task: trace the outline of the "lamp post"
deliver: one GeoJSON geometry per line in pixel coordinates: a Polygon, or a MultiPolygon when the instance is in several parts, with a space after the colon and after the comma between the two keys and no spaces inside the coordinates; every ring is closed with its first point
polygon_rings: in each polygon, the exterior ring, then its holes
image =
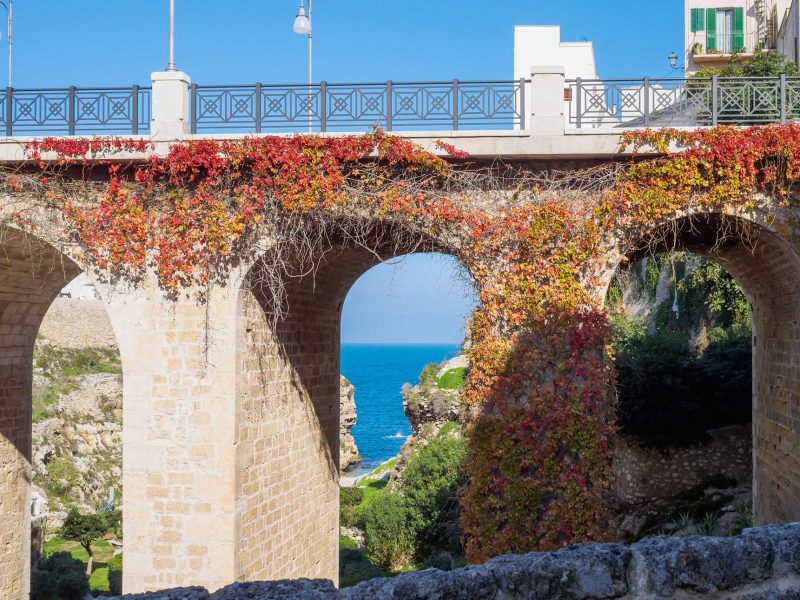
{"type": "Polygon", "coordinates": [[[296,34],[308,36],[308,130],[312,133],[312,120],[313,116],[312,103],[313,63],[313,41],[312,18],[312,0],[310,0],[307,14],[304,5],[304,0],[300,0],[300,5],[293,26],[293,30],[296,34]]]}
{"type": "Polygon", "coordinates": [[[668,57],[669,62],[671,67],[673,71],[678,70],[677,64],[678,60],[678,56],[673,50],[668,57]]]}
{"type": "Polygon", "coordinates": [[[7,15],[7,33],[8,55],[8,88],[12,87],[12,65],[13,43],[13,0],[0,0],[0,4],[5,8],[7,15]]]}
{"type": "Polygon", "coordinates": [[[167,71],[176,71],[177,69],[175,63],[175,0],[170,0],[170,9],[169,32],[169,62],[167,67],[167,71]]]}

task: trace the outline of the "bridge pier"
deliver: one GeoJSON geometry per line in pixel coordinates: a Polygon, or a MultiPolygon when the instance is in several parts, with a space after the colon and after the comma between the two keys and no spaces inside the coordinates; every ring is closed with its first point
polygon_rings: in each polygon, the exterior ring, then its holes
{"type": "Polygon", "coordinates": [[[118,338],[124,369],[123,441],[124,589],[128,593],[186,585],[204,585],[213,589],[235,580],[234,557],[235,422],[234,317],[226,289],[212,289],[208,307],[189,297],[166,302],[154,282],[139,289],[109,293],[109,313],[118,338]]]}

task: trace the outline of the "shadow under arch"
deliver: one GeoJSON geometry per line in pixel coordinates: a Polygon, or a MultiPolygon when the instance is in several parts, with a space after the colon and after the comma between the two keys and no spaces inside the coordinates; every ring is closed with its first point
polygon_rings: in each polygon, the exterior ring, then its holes
{"type": "Polygon", "coordinates": [[[51,304],[63,287],[83,271],[77,263],[60,250],[42,239],[16,229],[5,227],[0,230],[0,482],[0,597],[14,600],[28,597],[30,582],[30,549],[31,521],[30,498],[32,439],[32,367],[34,345],[42,321],[51,304]]]}
{"type": "Polygon", "coordinates": [[[235,537],[236,576],[239,581],[307,577],[317,577],[338,581],[339,484],[340,325],[345,297],[358,278],[375,265],[398,256],[423,252],[437,252],[458,258],[458,248],[433,239],[414,240],[393,228],[377,225],[370,237],[377,242],[368,247],[344,240],[335,241],[317,262],[314,271],[301,277],[284,278],[286,312],[278,321],[271,318],[276,310],[271,292],[261,286],[264,262],[254,264],[240,289],[237,304],[236,532],[235,537]],[[413,241],[409,245],[397,239],[413,241]]]}
{"type": "Polygon", "coordinates": [[[599,291],[603,302],[612,277],[622,263],[634,261],[650,253],[680,251],[701,255],[718,264],[733,276],[745,294],[752,312],[753,376],[753,502],[754,522],[759,525],[800,520],[800,256],[787,235],[775,225],[764,225],[769,220],[713,213],[702,213],[676,218],[662,223],[638,235],[622,249],[617,261],[605,271],[599,291]]]}

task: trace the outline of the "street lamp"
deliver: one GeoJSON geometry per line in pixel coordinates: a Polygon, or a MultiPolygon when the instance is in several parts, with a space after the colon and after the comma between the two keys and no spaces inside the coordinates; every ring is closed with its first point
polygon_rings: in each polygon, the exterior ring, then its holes
{"type": "Polygon", "coordinates": [[[300,0],[300,5],[293,26],[293,30],[296,34],[308,36],[308,97],[307,101],[308,119],[308,132],[312,132],[313,111],[312,106],[313,97],[312,93],[313,75],[313,42],[312,19],[312,0],[309,0],[308,14],[306,12],[304,4],[304,0],[300,0]]]}
{"type": "Polygon", "coordinates": [[[677,66],[678,56],[673,50],[668,57],[668,58],[670,65],[673,70],[677,70],[677,66]]]}
{"type": "Polygon", "coordinates": [[[7,33],[8,55],[8,88],[12,87],[12,63],[13,41],[13,0],[0,0],[0,4],[5,8],[7,15],[7,33]]]}
{"type": "Polygon", "coordinates": [[[313,82],[312,75],[312,52],[313,48],[312,15],[312,0],[309,0],[309,8],[307,14],[304,5],[304,0],[300,0],[300,5],[294,21],[293,30],[296,34],[308,36],[308,81],[310,86],[313,82]]]}

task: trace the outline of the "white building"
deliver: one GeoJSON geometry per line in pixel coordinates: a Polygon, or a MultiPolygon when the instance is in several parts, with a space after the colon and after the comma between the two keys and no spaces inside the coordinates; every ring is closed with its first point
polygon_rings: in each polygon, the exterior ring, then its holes
{"type": "Polygon", "coordinates": [[[777,50],[794,60],[797,59],[797,0],[685,0],[685,63],[687,75],[705,68],[722,66],[736,55],[745,60],[751,57],[758,50],[777,50]],[[795,15],[794,23],[791,22],[791,15],[795,15]]]}
{"type": "MultiPolygon", "coordinates": [[[[533,72],[542,68],[557,69],[562,72],[566,80],[573,80],[579,78],[590,81],[598,79],[593,43],[589,41],[571,42],[561,42],[561,26],[516,26],[514,41],[514,79],[530,79],[533,72]]],[[[564,118],[566,128],[575,127],[570,122],[570,88],[565,88],[564,93],[564,118]]],[[[525,105],[531,108],[533,99],[528,89],[525,105]]],[[[591,126],[588,122],[585,126],[591,126]]]]}

